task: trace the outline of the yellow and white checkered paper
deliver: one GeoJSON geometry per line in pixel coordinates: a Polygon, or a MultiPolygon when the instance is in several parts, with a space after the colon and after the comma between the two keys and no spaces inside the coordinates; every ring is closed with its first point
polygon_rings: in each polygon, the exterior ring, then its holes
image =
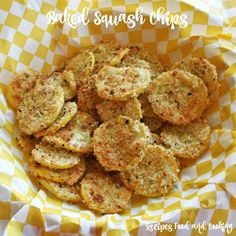
{"type": "MultiPolygon", "coordinates": [[[[162,1],[134,0],[99,0],[92,1],[80,0],[47,0],[43,1],[25,0],[6,1],[0,0],[0,7],[0,155],[0,235],[102,235],[160,235],[199,235],[198,229],[183,230],[173,227],[171,232],[147,231],[147,224],[160,222],[173,224],[176,222],[184,224],[188,221],[192,225],[204,222],[216,224],[220,222],[232,224],[233,228],[231,235],[236,235],[236,59],[236,0],[184,0],[176,1],[170,0],[162,1]],[[37,188],[34,179],[27,173],[27,158],[20,150],[13,135],[15,128],[15,114],[8,106],[4,97],[7,85],[15,72],[28,68],[38,71],[51,71],[63,56],[69,56],[75,53],[79,47],[85,47],[104,39],[105,40],[114,39],[126,44],[137,44],[157,52],[163,64],[170,64],[188,55],[204,57],[216,65],[219,75],[220,85],[220,99],[206,112],[212,128],[210,149],[201,157],[197,160],[185,162],[180,178],[171,193],[164,197],[152,198],[133,198],[127,211],[121,214],[115,214],[97,215],[89,210],[83,205],[73,205],[59,200],[37,188]],[[153,26],[147,22],[130,30],[124,23],[107,28],[102,25],[98,26],[92,23],[86,26],[80,25],[75,29],[70,28],[67,23],[61,24],[48,25],[46,15],[48,11],[63,12],[66,6],[76,12],[81,12],[84,7],[89,7],[91,15],[98,9],[104,14],[134,13],[137,7],[142,7],[146,17],[159,7],[163,7],[173,13],[187,14],[189,24],[187,28],[181,28],[177,27],[173,30],[164,25],[153,26]]],[[[208,228],[201,235],[228,235],[220,230],[212,230],[208,228]]]]}

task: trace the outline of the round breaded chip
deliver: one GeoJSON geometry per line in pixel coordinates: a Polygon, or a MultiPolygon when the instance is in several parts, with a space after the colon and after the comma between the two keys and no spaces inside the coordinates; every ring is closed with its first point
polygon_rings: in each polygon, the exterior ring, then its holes
{"type": "Polygon", "coordinates": [[[90,209],[94,210],[100,213],[117,213],[127,208],[128,207],[128,203],[131,197],[131,192],[127,188],[123,186],[121,182],[111,176],[107,174],[99,172],[91,172],[86,175],[81,182],[81,194],[84,201],[90,209]]]}
{"type": "Polygon", "coordinates": [[[140,57],[138,54],[139,50],[141,50],[141,48],[137,46],[128,46],[129,50],[129,51],[122,59],[119,65],[117,66],[122,67],[136,67],[145,69],[150,70],[150,66],[149,63],[141,58],[140,57]]]}
{"type": "Polygon", "coordinates": [[[139,120],[142,118],[142,114],[141,105],[138,100],[137,98],[130,98],[129,100],[122,102],[124,101],[115,101],[105,100],[101,103],[96,106],[98,113],[100,117],[103,122],[107,121],[120,115],[125,116],[127,116],[134,120],[139,120]]]}
{"type": "Polygon", "coordinates": [[[127,101],[131,97],[138,97],[138,95],[144,92],[144,91],[149,85],[151,81],[151,77],[149,71],[144,69],[141,69],[137,67],[120,67],[120,68],[109,66],[104,66],[99,72],[95,78],[95,82],[99,96],[105,99],[117,101],[127,101]]]}
{"type": "Polygon", "coordinates": [[[129,55],[125,57],[124,58],[118,66],[119,67],[136,67],[142,69],[148,70],[151,76],[150,66],[148,62],[139,58],[134,56],[129,56],[129,55]]]}
{"type": "Polygon", "coordinates": [[[127,57],[129,56],[125,57],[124,59],[118,67],[136,67],[144,69],[149,71],[150,73],[150,67],[148,63],[148,62],[145,61],[134,57],[127,57]]]}
{"type": "Polygon", "coordinates": [[[121,66],[126,66],[143,68],[149,70],[152,79],[153,79],[157,76],[164,71],[164,68],[159,60],[157,55],[145,49],[143,49],[137,46],[130,46],[129,49],[129,53],[123,58],[121,62],[121,66]]]}
{"type": "Polygon", "coordinates": [[[178,61],[173,65],[172,65],[171,69],[179,68],[179,69],[188,71],[193,74],[197,76],[201,79],[202,79],[204,83],[208,90],[209,105],[213,103],[218,100],[219,96],[219,89],[220,85],[218,79],[216,68],[213,64],[210,63],[207,59],[194,57],[188,57],[190,58],[185,58],[180,61],[178,61]]]}
{"type": "Polygon", "coordinates": [[[66,102],[62,108],[60,113],[57,118],[55,122],[45,130],[39,131],[40,132],[33,134],[37,137],[40,137],[51,134],[55,133],[57,131],[62,128],[66,126],[66,125],[73,117],[76,114],[77,110],[77,106],[75,102],[66,102]]]}
{"type": "Polygon", "coordinates": [[[35,147],[32,151],[32,156],[36,162],[51,169],[67,169],[79,164],[80,160],[80,156],[76,153],[60,148],[57,148],[45,142],[42,142],[35,146],[35,147]]]}
{"type": "Polygon", "coordinates": [[[35,145],[40,141],[36,139],[33,135],[29,135],[21,131],[19,131],[16,135],[16,140],[18,144],[22,149],[25,153],[30,154],[31,152],[35,147],[35,145]]]}
{"type": "Polygon", "coordinates": [[[61,73],[57,72],[53,72],[46,77],[40,78],[36,80],[36,86],[45,86],[48,84],[54,84],[57,86],[61,86],[62,88],[64,93],[64,97],[65,101],[67,101],[71,99],[76,95],[77,87],[74,75],[71,70],[66,70],[61,73]]]}
{"type": "Polygon", "coordinates": [[[172,125],[168,125],[162,130],[161,135],[161,142],[168,148],[172,150],[177,157],[186,158],[197,158],[206,151],[209,146],[211,130],[207,120],[203,119],[199,119],[192,122],[191,124],[178,126],[172,125]]]}
{"type": "Polygon", "coordinates": [[[51,135],[46,135],[43,139],[49,143],[56,146],[70,150],[76,152],[80,152],[85,153],[90,152],[93,150],[92,143],[92,138],[93,132],[97,127],[98,123],[96,122],[92,116],[86,113],[78,111],[74,116],[70,122],[63,128],[59,130],[55,133],[51,135]]]}
{"type": "Polygon", "coordinates": [[[66,70],[69,70],[73,72],[75,79],[76,82],[83,79],[83,77],[90,75],[93,70],[94,70],[95,62],[95,57],[93,53],[87,49],[81,49],[76,56],[72,58],[66,66],[66,70]]]}
{"type": "Polygon", "coordinates": [[[171,71],[165,72],[160,75],[153,81],[148,90],[148,99],[152,106],[154,113],[163,119],[177,125],[190,123],[193,120],[200,117],[205,109],[207,105],[208,101],[207,96],[207,90],[204,84],[201,79],[194,75],[186,71],[176,69],[171,71]]]}
{"type": "Polygon", "coordinates": [[[70,185],[72,185],[78,181],[83,175],[85,171],[86,165],[85,161],[83,157],[80,157],[80,159],[79,164],[67,169],[51,169],[43,166],[38,163],[33,159],[30,159],[29,165],[28,166],[30,173],[36,177],[40,177],[43,178],[59,183],[70,185]]]}
{"type": "Polygon", "coordinates": [[[42,85],[35,86],[32,90],[25,95],[17,110],[17,114],[16,114],[19,126],[21,130],[28,134],[32,134],[40,131],[50,126],[57,118],[64,104],[64,93],[62,87],[57,85],[58,84],[51,82],[53,83],[46,83],[42,85]]]}
{"type": "Polygon", "coordinates": [[[29,71],[31,70],[25,70],[27,71],[20,72],[13,77],[10,82],[7,88],[6,99],[10,106],[15,110],[17,109],[24,96],[35,86],[35,82],[39,77],[43,77],[43,74],[41,74],[37,72],[29,71]]]}
{"type": "Polygon", "coordinates": [[[91,50],[95,57],[95,65],[94,72],[96,73],[105,65],[109,65],[114,66],[118,65],[123,57],[128,53],[129,49],[125,46],[115,41],[103,41],[105,42],[101,42],[94,45],[91,50]]]}
{"type": "Polygon", "coordinates": [[[60,184],[43,178],[39,178],[39,176],[37,179],[40,185],[41,188],[41,186],[44,188],[49,192],[57,197],[57,198],[61,200],[70,202],[75,203],[82,202],[82,200],[80,192],[80,186],[77,184],[75,184],[71,186],[60,184]]]}
{"type": "Polygon", "coordinates": [[[153,80],[157,76],[164,71],[164,68],[159,60],[157,55],[145,49],[142,49],[138,51],[137,56],[141,58],[140,59],[144,60],[149,63],[151,76],[153,80]]]}
{"type": "Polygon", "coordinates": [[[94,153],[101,165],[107,170],[111,170],[124,171],[129,169],[138,164],[143,158],[147,149],[148,143],[152,142],[151,134],[148,128],[143,124],[137,120],[133,120],[128,117],[119,116],[102,124],[95,130],[93,138],[94,149],[94,153]]]}
{"type": "Polygon", "coordinates": [[[65,101],[67,101],[75,97],[77,90],[77,86],[75,78],[73,72],[69,70],[66,70],[61,73],[61,85],[63,89],[64,93],[65,101]]]}
{"type": "Polygon", "coordinates": [[[178,175],[179,171],[177,163],[173,153],[162,146],[158,145],[150,145],[143,160],[135,167],[125,172],[121,172],[120,175],[121,179],[126,187],[134,191],[135,194],[150,197],[158,196],[167,194],[172,188],[175,183],[178,179],[178,175]]]}
{"type": "Polygon", "coordinates": [[[51,73],[46,75],[42,77],[40,77],[36,80],[35,85],[36,87],[45,86],[49,86],[53,84],[55,86],[60,85],[61,83],[61,73],[57,72],[53,72],[51,73]]]}
{"type": "Polygon", "coordinates": [[[94,76],[87,76],[77,82],[77,95],[78,99],[77,102],[78,108],[79,110],[90,114],[95,118],[99,117],[98,116],[96,106],[96,104],[101,103],[102,99],[98,96],[97,90],[95,84],[95,80],[94,76]]]}

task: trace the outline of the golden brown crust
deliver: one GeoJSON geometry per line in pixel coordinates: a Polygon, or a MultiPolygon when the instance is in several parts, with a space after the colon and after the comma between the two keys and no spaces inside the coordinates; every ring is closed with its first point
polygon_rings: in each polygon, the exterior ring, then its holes
{"type": "Polygon", "coordinates": [[[148,100],[147,96],[148,96],[147,92],[146,92],[142,94],[138,97],[138,98],[141,105],[142,111],[142,115],[145,117],[150,117],[157,116],[153,111],[151,104],[148,100]]]}
{"type": "Polygon", "coordinates": [[[100,163],[105,169],[110,170],[124,171],[129,169],[138,164],[143,158],[145,154],[148,144],[152,141],[151,134],[148,128],[143,124],[137,120],[133,120],[128,117],[120,116],[102,124],[95,130],[93,139],[94,149],[94,153],[100,163]]]}
{"type": "Polygon", "coordinates": [[[70,122],[63,128],[59,130],[55,133],[51,135],[46,135],[43,139],[49,143],[56,146],[70,150],[76,152],[80,152],[85,153],[90,152],[93,150],[92,143],[92,138],[93,132],[96,128],[98,124],[97,123],[93,118],[92,116],[86,113],[78,111],[74,116],[70,122]]]}
{"type": "Polygon", "coordinates": [[[87,206],[92,210],[102,213],[117,213],[127,208],[128,207],[128,203],[131,197],[131,192],[118,181],[113,177],[103,173],[99,172],[91,172],[86,175],[81,182],[81,194],[87,206]]]}
{"type": "Polygon", "coordinates": [[[143,60],[144,60],[149,63],[151,76],[153,80],[155,78],[164,71],[164,68],[159,60],[157,55],[147,50],[143,49],[141,49],[140,51],[139,49],[138,56],[143,60]]]}
{"type": "Polygon", "coordinates": [[[134,120],[139,120],[142,118],[142,114],[141,105],[138,100],[137,98],[132,98],[127,101],[123,102],[122,101],[120,102],[115,101],[105,100],[101,103],[97,105],[96,106],[97,110],[101,120],[102,121],[104,122],[116,117],[120,115],[125,116],[127,116],[134,120]]]}
{"type": "Polygon", "coordinates": [[[192,122],[191,124],[178,126],[172,125],[168,125],[163,128],[161,135],[161,142],[168,148],[172,150],[177,157],[186,158],[197,158],[206,151],[209,146],[211,130],[207,120],[200,119],[192,122]]]}
{"type": "Polygon", "coordinates": [[[141,104],[143,118],[142,121],[145,125],[147,125],[151,132],[158,132],[159,128],[162,126],[163,122],[163,121],[159,116],[154,113],[150,102],[149,102],[147,97],[147,93],[144,93],[139,96],[139,100],[141,104]]]}
{"type": "Polygon", "coordinates": [[[60,72],[60,73],[64,71],[65,70],[67,65],[69,64],[72,59],[72,58],[76,56],[77,55],[73,54],[69,56],[65,56],[61,57],[57,63],[55,70],[55,72],[60,72]]]}
{"type": "Polygon", "coordinates": [[[65,101],[71,100],[71,99],[75,97],[77,89],[77,86],[75,78],[73,72],[69,70],[66,70],[61,73],[61,85],[63,89],[64,93],[65,101]]]}
{"type": "Polygon", "coordinates": [[[151,135],[152,135],[153,142],[151,144],[153,145],[157,145],[161,144],[160,137],[160,135],[156,133],[152,133],[151,135]]]}
{"type": "Polygon", "coordinates": [[[136,46],[128,46],[129,50],[128,54],[125,55],[122,59],[119,65],[117,66],[122,67],[137,67],[151,71],[150,70],[150,66],[148,62],[141,58],[138,54],[141,49],[140,47],[136,46]]]}
{"type": "Polygon", "coordinates": [[[145,49],[143,49],[137,46],[129,46],[129,53],[123,58],[121,62],[121,66],[127,66],[138,67],[149,70],[152,79],[153,79],[157,76],[164,71],[164,68],[159,60],[157,55],[145,49]]]}
{"type": "Polygon", "coordinates": [[[151,117],[145,116],[143,117],[142,121],[150,130],[150,131],[155,133],[158,132],[163,123],[163,120],[156,115],[157,116],[149,116],[151,117]]]}
{"type": "Polygon", "coordinates": [[[188,124],[193,120],[200,117],[205,109],[207,105],[208,101],[207,96],[207,90],[204,84],[201,79],[194,75],[186,71],[176,69],[171,71],[165,72],[160,75],[153,81],[148,90],[148,99],[152,106],[154,112],[163,119],[168,121],[174,124],[188,124]]]}
{"type": "Polygon", "coordinates": [[[95,58],[95,64],[94,73],[96,73],[105,65],[109,65],[114,66],[118,65],[123,57],[128,53],[129,49],[125,46],[116,41],[105,41],[95,44],[92,48],[92,53],[94,54],[95,58]]]}
{"type": "Polygon", "coordinates": [[[140,94],[138,98],[139,101],[141,105],[142,111],[143,116],[153,116],[156,114],[153,111],[151,103],[149,102],[147,96],[148,96],[147,92],[140,94]]]}
{"type": "Polygon", "coordinates": [[[57,183],[43,178],[39,178],[38,176],[37,180],[41,186],[39,187],[42,187],[46,189],[46,190],[54,195],[58,198],[64,201],[66,201],[74,203],[82,202],[82,200],[80,192],[80,186],[77,184],[70,186],[63,184],[57,183]]]}
{"type": "Polygon", "coordinates": [[[57,85],[57,84],[48,80],[49,83],[46,82],[42,85],[35,86],[32,90],[25,95],[19,106],[17,110],[17,118],[19,126],[21,130],[28,134],[32,134],[40,131],[50,126],[57,118],[64,104],[64,95],[62,87],[57,85]]]}
{"type": "Polygon", "coordinates": [[[81,111],[86,112],[90,114],[95,118],[97,118],[98,117],[96,108],[96,104],[99,104],[102,100],[98,95],[97,90],[95,84],[95,78],[92,76],[87,76],[77,82],[77,95],[78,99],[77,101],[78,109],[81,111]]]}
{"type": "Polygon", "coordinates": [[[126,101],[132,97],[138,97],[149,85],[151,81],[151,77],[149,71],[145,69],[141,69],[137,67],[118,67],[104,66],[99,72],[95,79],[95,84],[97,88],[98,94],[101,97],[105,99],[117,101],[126,101]]]}
{"type": "Polygon", "coordinates": [[[18,144],[22,149],[25,153],[30,154],[32,150],[33,150],[35,146],[35,145],[40,141],[36,139],[33,135],[29,135],[21,131],[19,131],[16,135],[16,140],[18,144]]]}
{"type": "Polygon", "coordinates": [[[85,171],[85,161],[83,157],[80,157],[80,163],[68,169],[50,169],[41,165],[34,160],[35,159],[30,159],[29,165],[28,166],[30,173],[36,177],[39,177],[43,178],[59,183],[70,185],[72,185],[78,181],[83,175],[85,171]]]}
{"type": "Polygon", "coordinates": [[[125,172],[121,172],[120,176],[126,187],[134,191],[135,194],[144,196],[149,197],[159,196],[168,193],[172,188],[174,184],[178,179],[178,175],[179,171],[177,163],[172,152],[159,145],[154,146],[150,145],[143,160],[135,167],[125,172]]]}
{"type": "Polygon", "coordinates": [[[86,203],[89,209],[102,213],[118,213],[127,208],[132,193],[147,197],[161,196],[170,192],[178,178],[180,164],[177,158],[198,158],[207,148],[210,141],[210,128],[206,120],[200,118],[205,108],[219,97],[219,84],[215,67],[207,59],[195,58],[185,58],[171,66],[163,66],[158,59],[157,55],[137,46],[125,46],[113,41],[98,43],[86,49],[80,49],[76,56],[67,59],[53,72],[49,74],[43,74],[31,72],[27,76],[23,73],[13,80],[8,88],[11,103],[17,108],[17,119],[21,132],[17,137],[17,141],[24,151],[31,155],[29,161],[29,171],[36,177],[41,188],[53,194],[60,199],[74,203],[81,202],[86,203]]]}
{"type": "Polygon", "coordinates": [[[220,85],[218,80],[217,75],[216,67],[207,60],[208,59],[193,57],[188,57],[190,58],[185,58],[180,61],[176,62],[171,68],[173,69],[177,68],[188,71],[193,74],[197,76],[201,79],[202,79],[207,89],[208,89],[209,105],[215,102],[219,97],[219,89],[220,85]]]}
{"type": "Polygon", "coordinates": [[[80,49],[80,50],[76,56],[72,58],[66,66],[66,70],[69,70],[73,72],[75,79],[76,82],[83,79],[83,77],[85,77],[89,75],[93,72],[95,64],[95,58],[94,54],[87,49],[80,49]]]}
{"type": "Polygon", "coordinates": [[[51,72],[53,73],[42,75],[44,76],[39,76],[35,82],[35,87],[45,86],[49,86],[53,84],[55,86],[61,85],[61,73],[57,72],[51,72]]]}
{"type": "Polygon", "coordinates": [[[29,70],[25,70],[27,71],[20,72],[15,75],[11,80],[9,85],[7,89],[6,97],[7,101],[11,107],[15,110],[17,109],[24,96],[35,86],[35,82],[38,78],[43,76],[41,73],[35,72],[29,70]]]}
{"type": "Polygon", "coordinates": [[[54,123],[46,129],[38,132],[34,134],[36,137],[40,137],[51,134],[55,133],[57,131],[62,128],[66,126],[66,125],[73,117],[76,114],[77,110],[77,106],[75,102],[66,102],[62,108],[59,115],[58,116],[54,123]]]}
{"type": "Polygon", "coordinates": [[[79,164],[80,160],[80,157],[78,153],[74,153],[70,151],[64,150],[66,149],[57,148],[45,142],[40,142],[32,151],[32,156],[36,162],[51,169],[67,169],[79,164]]]}
{"type": "Polygon", "coordinates": [[[46,75],[39,77],[36,81],[36,86],[45,86],[45,85],[53,83],[57,85],[62,87],[64,94],[64,100],[67,101],[73,99],[76,94],[76,90],[77,90],[75,78],[73,72],[70,70],[64,70],[64,71],[60,73],[56,71],[55,71],[51,73],[46,76],[46,75]]]}

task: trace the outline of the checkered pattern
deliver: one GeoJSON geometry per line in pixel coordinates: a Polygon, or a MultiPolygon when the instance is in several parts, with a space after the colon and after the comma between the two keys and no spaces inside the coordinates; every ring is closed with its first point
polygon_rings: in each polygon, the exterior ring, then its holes
{"type": "MultiPolygon", "coordinates": [[[[137,235],[156,234],[147,231],[147,224],[159,222],[167,222],[171,224],[177,222],[195,224],[203,222],[210,223],[226,222],[232,223],[234,228],[231,235],[236,235],[236,137],[236,19],[235,15],[236,5],[235,0],[197,0],[182,1],[114,0],[85,1],[64,0],[26,1],[16,0],[14,1],[1,1],[0,8],[0,104],[0,235],[7,235],[56,235],[60,234],[65,235],[111,235],[137,235]],[[170,64],[188,55],[205,57],[218,67],[220,85],[220,99],[206,113],[212,127],[211,144],[209,151],[197,160],[187,160],[182,163],[185,167],[181,173],[181,178],[171,193],[164,197],[156,198],[133,198],[129,209],[122,214],[106,215],[100,216],[88,211],[84,205],[73,205],[56,199],[36,187],[34,180],[27,172],[27,158],[19,149],[13,136],[15,124],[15,115],[5,102],[4,95],[8,83],[13,73],[28,68],[34,69],[38,71],[51,71],[62,57],[72,55],[79,46],[84,47],[104,39],[113,39],[130,44],[138,44],[157,52],[161,61],[165,64],[170,64]],[[103,26],[97,26],[91,23],[87,26],[80,25],[75,29],[71,29],[67,23],[63,24],[47,25],[45,16],[50,9],[61,13],[67,5],[74,11],[80,12],[87,5],[90,9],[91,14],[98,9],[104,13],[134,12],[137,7],[142,7],[146,14],[160,7],[164,7],[174,13],[187,14],[189,26],[181,29],[177,27],[173,30],[165,26],[158,25],[154,26],[149,24],[139,25],[133,29],[128,29],[126,25],[121,23],[117,26],[111,27],[107,29],[103,26]]],[[[187,232],[180,229],[174,229],[170,235],[198,235],[197,229],[192,229],[187,232]]],[[[225,235],[220,231],[206,230],[202,235],[225,235]]]]}

